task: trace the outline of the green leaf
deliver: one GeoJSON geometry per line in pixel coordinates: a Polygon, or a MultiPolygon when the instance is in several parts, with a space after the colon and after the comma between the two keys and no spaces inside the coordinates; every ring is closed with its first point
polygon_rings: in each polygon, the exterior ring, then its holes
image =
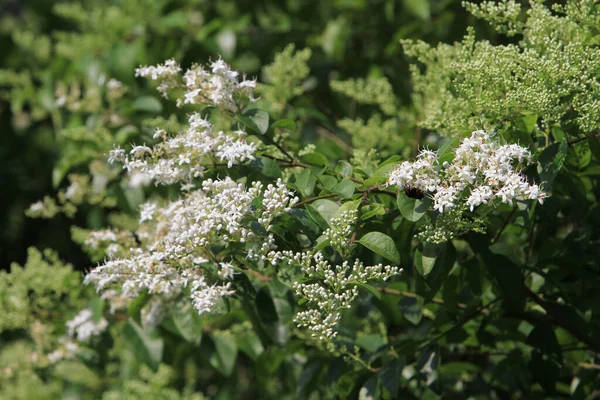
{"type": "Polygon", "coordinates": [[[251,109],[246,111],[243,115],[251,120],[256,128],[251,128],[261,134],[265,134],[269,127],[269,114],[265,111],[258,109],[251,109]]]}
{"type": "Polygon", "coordinates": [[[420,324],[423,316],[422,311],[423,302],[421,298],[409,297],[402,297],[398,302],[398,306],[404,318],[414,325],[420,324]]]}
{"type": "Polygon", "coordinates": [[[266,177],[277,178],[281,177],[281,170],[278,164],[275,160],[266,157],[260,156],[255,158],[249,163],[249,167],[259,172],[266,177]]]}
{"type": "Polygon", "coordinates": [[[153,113],[160,113],[163,109],[161,102],[157,98],[149,96],[143,96],[138,98],[132,103],[131,107],[135,110],[139,111],[143,111],[153,113]]]}
{"type": "Polygon", "coordinates": [[[402,371],[406,362],[405,357],[403,356],[398,359],[393,360],[384,364],[379,372],[379,376],[383,386],[388,390],[393,400],[398,397],[398,393],[402,379],[402,371]]]}
{"type": "Polygon", "coordinates": [[[403,217],[412,222],[418,221],[427,211],[432,201],[427,197],[421,200],[408,197],[403,191],[399,191],[397,198],[397,205],[403,217]]]}
{"type": "Polygon", "coordinates": [[[567,156],[568,149],[568,145],[566,141],[561,141],[563,142],[553,144],[545,149],[541,154],[538,160],[538,167],[537,165],[538,172],[541,178],[545,183],[549,184],[553,182],[556,176],[561,169],[567,156]]]}
{"type": "Polygon", "coordinates": [[[308,197],[313,191],[316,183],[316,177],[312,174],[310,169],[306,168],[296,177],[295,185],[298,190],[304,197],[308,197]]]}
{"type": "Polygon", "coordinates": [[[435,265],[436,261],[438,257],[443,251],[445,247],[445,243],[438,244],[426,242],[424,245],[423,251],[421,254],[420,260],[422,271],[422,276],[427,276],[432,270],[435,265]]]}
{"type": "Polygon", "coordinates": [[[334,215],[335,218],[340,218],[343,213],[348,211],[357,210],[361,203],[361,199],[357,199],[359,200],[348,201],[342,204],[336,211],[334,215]]]}
{"type": "Polygon", "coordinates": [[[328,160],[326,156],[320,153],[316,152],[312,152],[312,153],[305,154],[305,155],[301,157],[301,160],[308,164],[326,167],[329,165],[328,160]]]}
{"type": "Polygon", "coordinates": [[[322,175],[318,177],[318,179],[321,183],[325,189],[332,191],[333,188],[338,184],[338,180],[335,177],[327,175],[322,175]]]}
{"type": "Polygon", "coordinates": [[[224,335],[211,334],[211,337],[215,346],[216,351],[211,356],[209,360],[210,364],[225,376],[230,376],[234,369],[236,362],[238,350],[234,340],[224,335]]]}
{"type": "Polygon", "coordinates": [[[348,179],[344,179],[338,183],[337,184],[332,190],[334,192],[339,194],[343,199],[347,199],[351,198],[354,193],[355,189],[355,183],[348,179]]]}
{"type": "Polygon", "coordinates": [[[343,161],[338,161],[335,171],[343,176],[347,177],[351,177],[353,172],[353,168],[351,164],[346,161],[341,160],[343,161]]]}
{"type": "Polygon", "coordinates": [[[309,216],[320,228],[325,230],[329,228],[329,225],[327,221],[323,217],[312,205],[306,203],[305,208],[309,216]]]}
{"type": "Polygon", "coordinates": [[[141,323],[141,310],[148,302],[151,298],[151,296],[147,290],[140,294],[133,300],[129,302],[128,307],[128,314],[132,319],[138,323],[141,323]]]}
{"type": "Polygon", "coordinates": [[[378,169],[364,182],[364,186],[366,187],[386,182],[388,178],[390,171],[396,166],[391,163],[382,166],[378,169]]]}
{"type": "Polygon", "coordinates": [[[199,318],[198,312],[194,309],[188,298],[181,298],[175,303],[172,316],[173,322],[177,330],[184,339],[192,343],[199,344],[200,342],[202,330],[201,320],[199,318]]]}
{"type": "Polygon", "coordinates": [[[359,284],[358,287],[364,289],[372,294],[375,298],[380,299],[381,299],[381,294],[379,290],[377,290],[377,288],[371,285],[367,284],[359,284]]]}
{"type": "Polygon", "coordinates": [[[272,124],[271,125],[271,129],[283,129],[291,131],[295,131],[296,129],[296,124],[293,120],[289,119],[282,119],[276,121],[272,124]]]}
{"type": "Polygon", "coordinates": [[[147,331],[130,318],[124,327],[123,331],[125,340],[128,345],[138,360],[147,364],[153,368],[156,369],[162,360],[164,344],[162,337],[155,331],[147,331]]]}
{"type": "Polygon", "coordinates": [[[380,334],[368,334],[366,335],[362,335],[357,338],[356,344],[365,350],[369,352],[375,352],[384,345],[385,345],[385,341],[380,334]]]}
{"type": "Polygon", "coordinates": [[[527,133],[532,133],[534,129],[537,125],[538,115],[536,114],[530,113],[532,114],[526,114],[520,118],[521,123],[522,122],[524,129],[527,133]]]}
{"type": "Polygon", "coordinates": [[[404,0],[403,2],[406,9],[413,15],[421,19],[426,21],[430,20],[431,14],[430,9],[430,5],[429,0],[404,0]]]}
{"type": "Polygon", "coordinates": [[[489,250],[483,253],[484,263],[490,274],[498,283],[503,299],[503,303],[508,309],[515,310],[522,310],[525,304],[525,293],[522,281],[521,269],[504,256],[493,254],[489,250]]]}
{"type": "Polygon", "coordinates": [[[319,199],[312,203],[313,208],[319,213],[328,224],[340,206],[336,203],[330,200],[324,199],[319,199]]]}
{"type": "Polygon", "coordinates": [[[56,366],[53,371],[53,374],[56,378],[63,379],[67,382],[76,385],[81,385],[88,388],[99,388],[101,385],[101,381],[98,375],[81,362],[68,360],[61,360],[56,366]]]}
{"type": "Polygon", "coordinates": [[[528,336],[525,343],[539,349],[545,353],[552,353],[557,354],[561,359],[561,348],[557,339],[554,329],[548,324],[542,323],[538,323],[528,336]]]}
{"type": "Polygon", "coordinates": [[[380,399],[381,395],[380,388],[380,384],[379,380],[377,376],[373,376],[360,388],[358,399],[361,400],[376,400],[380,399]]]}
{"type": "Polygon", "coordinates": [[[392,238],[380,232],[369,232],[360,238],[359,243],[375,253],[380,255],[396,264],[400,264],[400,255],[392,238]]]}
{"type": "Polygon", "coordinates": [[[385,208],[383,204],[379,203],[373,203],[375,204],[370,204],[365,206],[361,208],[360,219],[362,220],[366,220],[374,216],[381,215],[385,215],[385,208]]]}

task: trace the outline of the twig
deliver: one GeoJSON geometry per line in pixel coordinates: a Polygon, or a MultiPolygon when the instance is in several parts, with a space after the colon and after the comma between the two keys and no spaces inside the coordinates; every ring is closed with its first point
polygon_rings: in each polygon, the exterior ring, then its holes
{"type": "Polygon", "coordinates": [[[295,204],[294,205],[293,207],[296,208],[320,199],[339,196],[335,193],[328,193],[330,194],[326,194],[318,196],[313,197],[302,201],[295,204]]]}

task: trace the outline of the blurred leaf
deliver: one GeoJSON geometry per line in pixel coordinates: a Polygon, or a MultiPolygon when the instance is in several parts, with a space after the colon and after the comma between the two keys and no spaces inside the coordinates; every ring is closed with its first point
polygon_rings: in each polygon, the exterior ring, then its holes
{"type": "Polygon", "coordinates": [[[251,120],[253,124],[249,125],[250,128],[255,131],[255,133],[261,134],[265,134],[269,127],[269,114],[265,111],[258,109],[251,109],[246,111],[243,115],[251,120]]]}
{"type": "Polygon", "coordinates": [[[396,264],[396,265],[400,263],[400,255],[393,240],[388,236],[380,232],[369,232],[360,238],[359,243],[375,253],[380,255],[396,264]]]}
{"type": "Polygon", "coordinates": [[[156,369],[162,360],[164,344],[163,338],[155,331],[146,331],[133,320],[131,318],[125,325],[123,329],[124,337],[126,342],[138,360],[147,364],[154,369],[156,369]]]}
{"type": "Polygon", "coordinates": [[[548,184],[552,183],[554,179],[562,167],[566,158],[568,149],[568,145],[566,141],[563,141],[559,143],[555,143],[545,149],[541,154],[538,160],[538,172],[543,181],[548,184]]]}
{"type": "Polygon", "coordinates": [[[160,113],[163,108],[161,102],[157,98],[149,96],[143,96],[136,99],[132,104],[132,109],[139,111],[143,111],[153,113],[160,113]]]}
{"type": "Polygon", "coordinates": [[[212,366],[225,376],[230,376],[235,368],[238,350],[235,341],[228,337],[223,335],[211,334],[210,336],[214,343],[216,352],[211,355],[209,361],[212,366]]]}
{"type": "Polygon", "coordinates": [[[414,297],[402,297],[398,303],[398,306],[404,318],[414,325],[420,324],[423,316],[422,311],[422,299],[414,297]]]}
{"type": "Polygon", "coordinates": [[[282,129],[292,131],[292,132],[296,130],[296,123],[291,119],[280,119],[282,120],[278,120],[271,124],[271,129],[282,129]]]}
{"type": "Polygon", "coordinates": [[[417,17],[423,20],[429,20],[431,16],[430,13],[430,4],[429,0],[403,0],[404,5],[407,10],[412,14],[417,17]]]}
{"type": "Polygon", "coordinates": [[[427,211],[432,201],[427,197],[421,200],[408,197],[403,191],[399,191],[397,197],[397,204],[400,211],[403,217],[409,221],[414,222],[418,221],[427,211]]]}

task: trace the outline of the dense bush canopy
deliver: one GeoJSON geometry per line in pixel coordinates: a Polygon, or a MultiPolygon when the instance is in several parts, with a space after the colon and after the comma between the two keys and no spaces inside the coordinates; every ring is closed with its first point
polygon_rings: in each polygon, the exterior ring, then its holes
{"type": "Polygon", "coordinates": [[[0,118],[4,133],[0,179],[4,191],[0,238],[0,393],[2,398],[158,398],[163,399],[290,398],[432,399],[441,398],[596,398],[600,392],[600,296],[600,185],[600,5],[590,0],[572,0],[560,5],[511,1],[480,2],[364,0],[323,2],[169,1],[14,1],[0,4],[0,118]]]}

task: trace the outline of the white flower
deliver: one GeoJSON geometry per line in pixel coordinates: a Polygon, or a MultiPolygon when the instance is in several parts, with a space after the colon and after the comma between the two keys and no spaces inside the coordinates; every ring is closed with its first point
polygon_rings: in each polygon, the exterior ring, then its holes
{"type": "Polygon", "coordinates": [[[92,319],[93,315],[91,309],[84,309],[71,320],[66,323],[67,327],[67,335],[71,338],[75,338],[79,341],[84,342],[88,342],[93,337],[100,335],[108,326],[108,321],[102,317],[97,322],[92,319]]]}
{"type": "Polygon", "coordinates": [[[476,131],[468,138],[463,139],[455,152],[455,157],[451,162],[445,161],[439,170],[438,159],[436,153],[423,149],[414,162],[403,162],[390,172],[387,185],[396,185],[402,188],[410,186],[430,193],[434,201],[434,210],[443,213],[463,200],[462,193],[471,193],[465,202],[472,212],[479,204],[489,204],[495,197],[504,203],[511,204],[516,200],[535,199],[542,202],[546,196],[537,185],[531,185],[520,175],[516,166],[530,162],[531,154],[527,149],[515,144],[499,146],[485,131],[476,131]]]}

